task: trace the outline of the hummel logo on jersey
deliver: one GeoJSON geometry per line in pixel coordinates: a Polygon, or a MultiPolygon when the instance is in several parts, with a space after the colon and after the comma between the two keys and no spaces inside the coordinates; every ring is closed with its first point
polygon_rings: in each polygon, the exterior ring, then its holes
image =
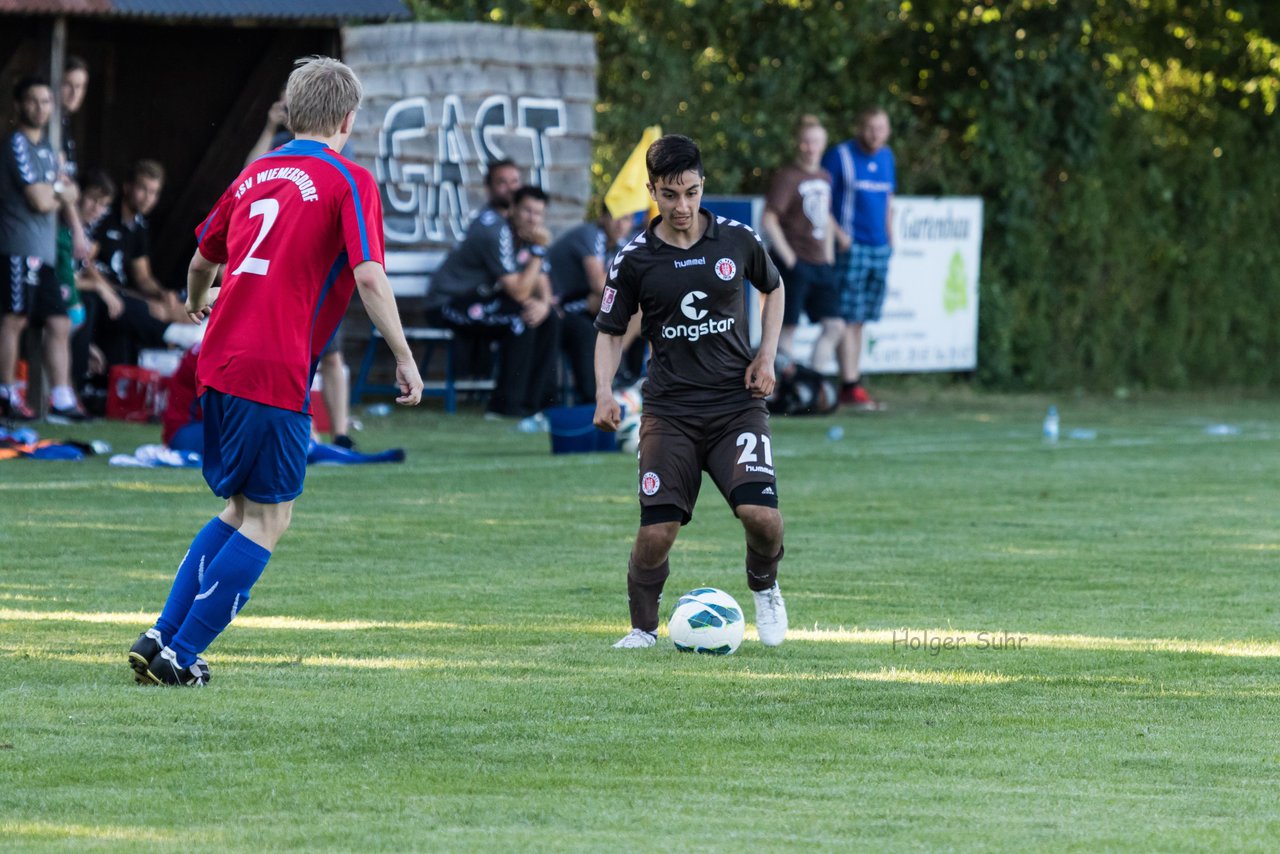
{"type": "Polygon", "coordinates": [[[706,265],[706,258],[704,257],[681,260],[676,260],[673,262],[675,268],[680,269],[691,266],[702,266],[706,265]]]}
{"type": "Polygon", "coordinates": [[[616,279],[624,256],[628,253],[634,250],[637,246],[645,244],[646,242],[643,232],[628,242],[615,256],[609,272],[609,279],[612,280],[616,279]]]}
{"type": "Polygon", "coordinates": [[[36,173],[31,167],[27,152],[27,146],[25,142],[25,138],[20,131],[15,131],[11,139],[11,146],[15,160],[23,181],[27,183],[35,183],[37,179],[36,173]]]}
{"type": "Polygon", "coordinates": [[[707,314],[707,310],[696,307],[695,302],[706,299],[707,295],[703,292],[699,291],[691,291],[681,300],[681,310],[684,315],[690,319],[696,321],[702,320],[707,314]]]}
{"type": "Polygon", "coordinates": [[[514,242],[513,236],[510,228],[504,225],[499,232],[499,249],[500,261],[507,273],[516,272],[518,268],[515,255],[514,242]]]}
{"type": "Polygon", "coordinates": [[[749,226],[736,220],[728,219],[722,216],[717,216],[716,220],[718,224],[725,225],[732,227],[743,229],[753,236],[756,241],[763,245],[763,242],[759,234],[749,226]]]}

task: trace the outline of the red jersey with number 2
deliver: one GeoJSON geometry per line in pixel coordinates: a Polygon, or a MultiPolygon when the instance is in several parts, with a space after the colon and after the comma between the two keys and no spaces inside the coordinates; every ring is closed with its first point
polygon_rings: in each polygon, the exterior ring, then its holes
{"type": "Polygon", "coordinates": [[[252,162],[231,185],[196,232],[199,252],[209,261],[224,265],[222,286],[210,316],[197,368],[200,391],[208,387],[239,398],[309,414],[311,381],[321,355],[345,313],[354,289],[353,268],[364,261],[385,262],[380,195],[372,175],[320,142],[297,139],[252,162]]]}

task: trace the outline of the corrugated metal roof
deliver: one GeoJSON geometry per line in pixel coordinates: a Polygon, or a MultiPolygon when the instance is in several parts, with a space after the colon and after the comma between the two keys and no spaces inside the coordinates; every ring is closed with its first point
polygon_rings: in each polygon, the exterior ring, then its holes
{"type": "Polygon", "coordinates": [[[0,13],[49,14],[83,15],[88,14],[102,14],[111,12],[112,0],[0,0],[0,13]]]}
{"type": "Polygon", "coordinates": [[[56,15],[193,19],[212,20],[245,19],[295,20],[336,19],[404,19],[411,16],[401,0],[0,0],[0,13],[56,15]]]}

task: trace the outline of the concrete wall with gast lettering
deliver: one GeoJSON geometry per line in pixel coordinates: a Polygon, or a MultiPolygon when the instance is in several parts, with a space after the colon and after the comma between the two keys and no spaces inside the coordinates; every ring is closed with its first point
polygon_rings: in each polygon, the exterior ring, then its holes
{"type": "Polygon", "coordinates": [[[521,166],[526,181],[540,185],[551,197],[547,224],[556,235],[584,219],[590,196],[590,173],[597,87],[595,42],[590,34],[467,23],[417,23],[348,28],[343,31],[344,60],[357,72],[364,86],[364,100],[346,154],[372,171],[381,187],[387,250],[448,249],[461,238],[471,218],[486,202],[483,179],[488,163],[508,157],[521,166]]]}

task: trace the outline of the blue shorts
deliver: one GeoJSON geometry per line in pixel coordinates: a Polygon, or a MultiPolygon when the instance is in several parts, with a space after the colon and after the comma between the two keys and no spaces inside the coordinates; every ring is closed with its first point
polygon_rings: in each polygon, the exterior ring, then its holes
{"type": "Polygon", "coordinates": [[[834,268],[828,265],[817,265],[798,259],[792,268],[783,267],[775,258],[775,263],[782,275],[785,291],[783,326],[797,326],[802,312],[813,322],[841,317],[840,304],[840,290],[834,276],[834,268]]]}
{"type": "Polygon", "coordinates": [[[309,415],[250,401],[208,388],[200,400],[204,415],[204,441],[203,474],[212,491],[221,498],[241,495],[257,503],[276,504],[294,500],[303,490],[311,423],[309,415]]]}
{"type": "Polygon", "coordinates": [[[874,246],[854,243],[849,253],[839,253],[837,259],[837,278],[841,288],[841,314],[847,322],[857,324],[880,320],[887,289],[887,272],[892,250],[892,245],[874,246]]]}
{"type": "Polygon", "coordinates": [[[204,427],[202,421],[196,421],[187,424],[177,430],[169,440],[168,447],[173,450],[180,451],[192,451],[203,454],[204,448],[204,427]]]}

